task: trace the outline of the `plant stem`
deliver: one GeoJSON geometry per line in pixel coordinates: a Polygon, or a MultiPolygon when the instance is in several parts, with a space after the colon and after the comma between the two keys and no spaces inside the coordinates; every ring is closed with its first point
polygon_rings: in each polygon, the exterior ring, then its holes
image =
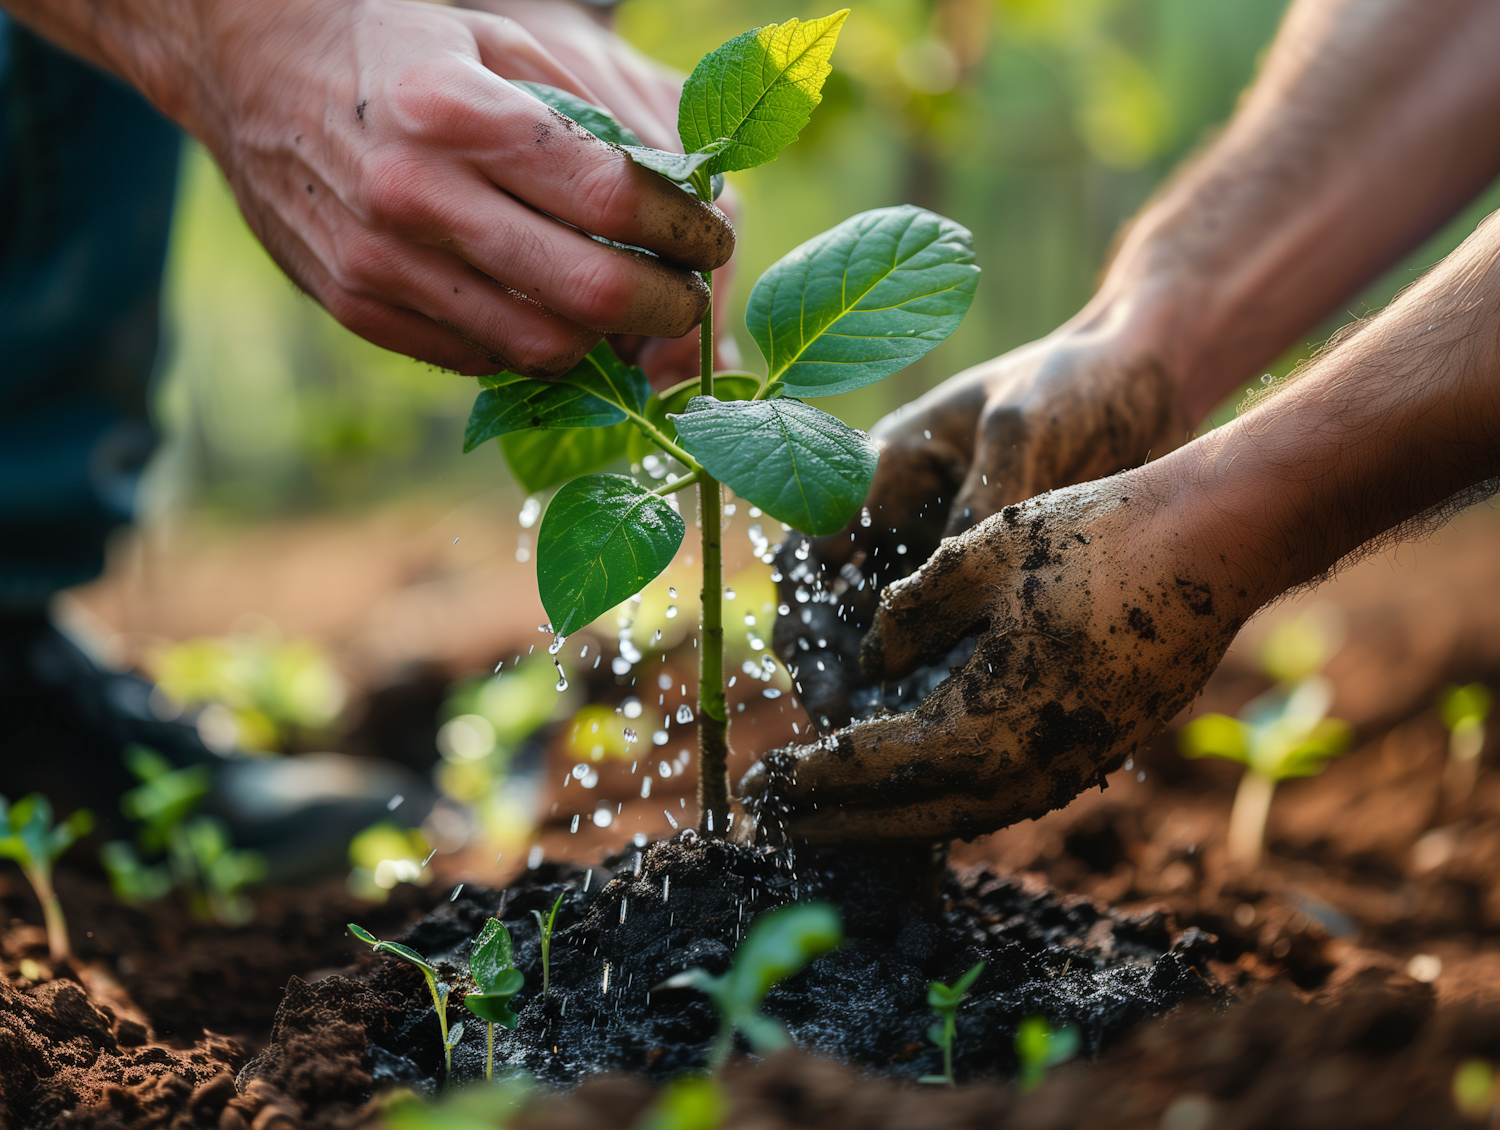
{"type": "Polygon", "coordinates": [[[50,868],[26,867],[25,872],[39,899],[43,912],[51,959],[56,963],[71,959],[71,947],[63,912],[51,880],[50,868]]]}
{"type": "MultiPolygon", "coordinates": [[[[727,712],[724,693],[722,599],[722,515],[720,483],[703,471],[699,479],[699,514],[703,568],[701,607],[699,696],[699,835],[724,836],[729,814],[729,787],[727,767],[727,712]]],[[[711,271],[702,275],[710,289],[710,302],[700,325],[700,394],[713,395],[713,319],[711,271]]]]}
{"type": "Polygon", "coordinates": [[[664,483],[652,489],[650,493],[662,496],[666,496],[677,492],[700,481],[702,474],[701,470],[695,470],[669,484],[664,483]]]}
{"type": "Polygon", "coordinates": [[[951,1014],[945,1018],[944,1064],[946,1080],[949,1086],[956,1086],[953,1073],[952,1054],[952,1048],[956,1032],[956,1015],[951,1014]]]}
{"type": "Polygon", "coordinates": [[[445,1078],[451,1075],[451,1048],[448,1043],[448,1027],[446,1013],[446,1003],[447,993],[440,994],[436,979],[424,970],[424,976],[427,981],[439,1023],[445,1058],[445,1078]]]}
{"type": "Polygon", "coordinates": [[[493,1060],[494,1026],[494,1022],[487,1022],[487,1040],[486,1077],[486,1081],[492,1081],[493,1075],[493,1060]]]}
{"type": "Polygon", "coordinates": [[[1263,849],[1265,828],[1276,784],[1273,779],[1247,767],[1238,786],[1231,813],[1227,841],[1230,862],[1249,867],[1259,864],[1263,849]]]}

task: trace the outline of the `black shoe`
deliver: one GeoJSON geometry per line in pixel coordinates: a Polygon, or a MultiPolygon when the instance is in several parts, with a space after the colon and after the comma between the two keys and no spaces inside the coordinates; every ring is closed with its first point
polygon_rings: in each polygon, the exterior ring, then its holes
{"type": "Polygon", "coordinates": [[[46,794],[60,815],[87,806],[108,838],[130,839],[135,828],[120,811],[120,796],[140,784],[125,767],[122,753],[133,744],[158,751],[174,767],[207,766],[213,783],[199,811],[223,820],[235,845],[264,854],[271,882],[301,882],[347,870],[347,844],[357,832],[386,818],[412,828],[424,819],[438,798],[413,772],[389,762],[330,753],[281,758],[216,752],[203,742],[193,713],[181,713],[152,683],[136,675],[107,669],[41,614],[0,617],[0,794],[13,800],[35,790],[46,794]]]}

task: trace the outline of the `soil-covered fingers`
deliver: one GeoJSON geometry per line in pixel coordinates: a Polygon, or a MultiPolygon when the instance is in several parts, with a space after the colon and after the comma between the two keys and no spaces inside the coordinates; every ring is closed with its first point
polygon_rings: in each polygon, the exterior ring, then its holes
{"type": "Polygon", "coordinates": [[[1216,552],[1179,527],[1154,490],[1124,475],[1045,495],[1012,507],[942,547],[921,572],[888,590],[871,636],[876,648],[896,638],[908,649],[943,650],[960,625],[975,638],[975,652],[910,713],[880,716],[767,757],[741,783],[747,802],[762,818],[779,820],[797,835],[811,839],[926,838],[949,835],[973,836],[1059,807],[1101,778],[1193,699],[1251,610],[1254,600],[1228,581],[1216,552]],[[927,619],[941,625],[942,643],[932,644],[927,619]]]}
{"type": "Polygon", "coordinates": [[[961,533],[1009,505],[1058,488],[1103,477],[1163,455],[1186,440],[1189,429],[1175,387],[1164,370],[1154,359],[1123,357],[1111,344],[1059,335],[1018,349],[989,364],[989,393],[977,421],[972,462],[950,510],[946,533],[961,533]]]}

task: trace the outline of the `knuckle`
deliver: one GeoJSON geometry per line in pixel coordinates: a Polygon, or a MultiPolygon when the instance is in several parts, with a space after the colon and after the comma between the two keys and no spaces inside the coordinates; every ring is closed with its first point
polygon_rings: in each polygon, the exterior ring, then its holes
{"type": "Polygon", "coordinates": [[[389,294],[396,285],[401,273],[399,250],[394,243],[381,239],[363,238],[353,242],[329,268],[335,285],[352,296],[367,298],[389,294]]]}
{"type": "Polygon", "coordinates": [[[426,160],[406,147],[385,147],[366,160],[360,180],[361,189],[358,201],[358,213],[365,222],[374,227],[399,231],[409,231],[430,222],[432,218],[431,195],[423,189],[427,164],[426,160]]]}
{"type": "Polygon", "coordinates": [[[626,263],[621,262],[611,255],[595,253],[577,269],[570,280],[569,289],[575,297],[580,319],[588,324],[604,328],[611,328],[624,325],[630,318],[635,296],[635,287],[626,263]]]}
{"type": "Polygon", "coordinates": [[[598,234],[626,231],[642,207],[638,192],[631,178],[631,162],[622,155],[612,155],[589,163],[578,176],[572,188],[575,193],[574,204],[585,228],[598,234]]]}

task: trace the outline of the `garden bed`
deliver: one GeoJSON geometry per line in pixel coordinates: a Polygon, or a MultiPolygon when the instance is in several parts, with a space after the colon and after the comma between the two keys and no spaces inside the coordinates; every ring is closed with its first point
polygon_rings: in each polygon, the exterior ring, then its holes
{"type": "MultiPolygon", "coordinates": [[[[1500,529],[1483,511],[1459,526],[1394,595],[1387,565],[1363,566],[1311,599],[1337,601],[1348,611],[1350,642],[1328,671],[1339,689],[1334,711],[1357,725],[1358,748],[1317,777],[1284,785],[1273,808],[1266,863],[1249,873],[1227,866],[1222,839],[1237,766],[1181,760],[1170,734],[1152,743],[1129,769],[1060,812],[952,851],[950,874],[936,893],[887,860],[844,870],[808,858],[797,866],[799,884],[846,906],[850,956],[774,993],[767,1008],[786,1019],[803,1049],[728,1070],[732,1126],[971,1127],[1475,1126],[1453,1106],[1454,1073],[1468,1060],[1500,1063],[1500,780],[1489,748],[1476,790],[1462,801],[1443,794],[1446,735],[1430,707],[1443,682],[1500,677],[1500,608],[1490,592],[1500,529]],[[1089,1057],[1053,1069],[1039,1090],[1023,1095],[1007,1083],[1009,1024],[1029,1009],[1084,1023],[1120,972],[1148,981],[1159,974],[1183,1007],[1152,1020],[1165,998],[1086,1029],[1089,1057]],[[934,1065],[921,996],[925,977],[954,977],[982,956],[996,966],[960,1015],[959,1075],[993,1077],[950,1091],[910,1082],[934,1065]],[[1008,945],[1034,987],[1023,1001],[1003,968],[1008,945]]],[[[437,907],[409,942],[439,957],[496,908],[514,927],[528,981],[521,1033],[501,1058],[573,1090],[532,1101],[516,1125],[631,1127],[653,1099],[655,1083],[713,1037],[712,1012],[690,992],[642,999],[663,971],[724,961],[735,935],[728,908],[779,901],[788,873],[766,857],[691,844],[649,850],[637,875],[626,823],[570,837],[565,808],[545,837],[549,862],[519,875],[456,870],[429,889],[403,887],[382,907],[356,901],[337,886],[261,897],[256,922],[239,930],[197,924],[165,907],[141,913],[117,905],[99,878],[65,861],[58,876],[79,956],[72,971],[49,964],[37,907],[15,871],[0,872],[0,1126],[279,1128],[353,1126],[379,1119],[379,1080],[421,1088],[436,1078],[441,1054],[424,986],[415,971],[358,945],[343,928],[350,919],[391,938],[437,907]],[[535,995],[533,910],[568,886],[553,952],[555,1004],[535,995]],[[686,881],[657,904],[668,867],[735,877],[692,896],[686,881]],[[627,898],[626,922],[661,952],[634,952],[617,919],[627,898]],[[611,961],[612,995],[602,993],[604,961],[611,961]],[[733,856],[702,871],[704,852],[733,856]]],[[[1203,706],[1232,710],[1263,687],[1239,647],[1211,684],[1203,706]]],[[[460,1046],[455,1073],[476,1074],[483,1036],[478,1024],[460,1046]]]]}

